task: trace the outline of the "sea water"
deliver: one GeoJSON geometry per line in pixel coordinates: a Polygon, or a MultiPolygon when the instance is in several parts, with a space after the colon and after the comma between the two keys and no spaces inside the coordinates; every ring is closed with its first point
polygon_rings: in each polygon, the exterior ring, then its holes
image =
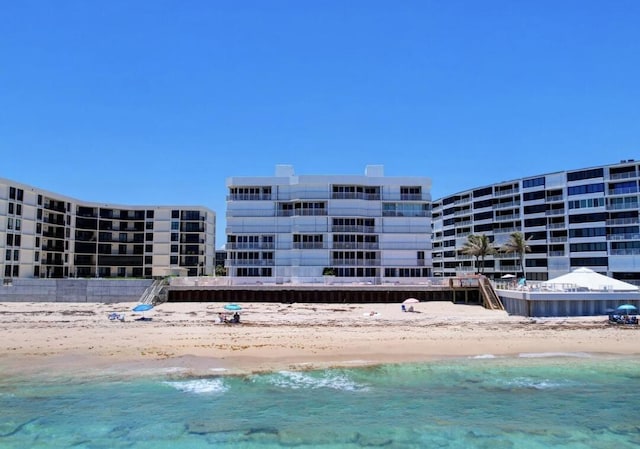
{"type": "Polygon", "coordinates": [[[545,357],[525,356],[509,358],[483,357],[467,359],[452,359],[416,364],[399,364],[368,367],[276,372],[231,377],[215,370],[206,376],[188,377],[177,371],[134,377],[95,375],[82,378],[0,377],[0,448],[174,448],[398,448],[640,448],[640,358],[593,357],[585,354],[549,355],[545,357]]]}

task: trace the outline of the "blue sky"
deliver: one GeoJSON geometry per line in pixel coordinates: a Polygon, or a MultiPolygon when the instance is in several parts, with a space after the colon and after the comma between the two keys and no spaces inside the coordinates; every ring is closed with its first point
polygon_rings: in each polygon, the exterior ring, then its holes
{"type": "Polygon", "coordinates": [[[225,179],[230,176],[272,176],[277,164],[292,164],[297,174],[363,174],[366,164],[383,164],[387,176],[427,176],[433,179],[433,199],[469,188],[544,173],[640,158],[640,0],[438,1],[278,1],[150,1],[23,1],[0,1],[0,176],[80,199],[117,204],[182,204],[210,206],[218,215],[217,246],[224,244],[225,179]]]}

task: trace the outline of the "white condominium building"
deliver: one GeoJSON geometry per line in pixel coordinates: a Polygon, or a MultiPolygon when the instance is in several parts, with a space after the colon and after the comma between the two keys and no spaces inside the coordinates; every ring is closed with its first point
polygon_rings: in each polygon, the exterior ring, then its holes
{"type": "Polygon", "coordinates": [[[215,259],[215,213],[208,208],[184,206],[126,206],[94,203],[71,198],[6,179],[0,178],[0,268],[5,280],[15,278],[114,277],[127,277],[148,278],[165,276],[169,274],[196,275],[213,274],[215,259]]]}
{"type": "MultiPolygon", "coordinates": [[[[476,270],[472,257],[462,254],[461,250],[469,235],[487,235],[496,247],[503,245],[514,231],[523,233],[531,252],[524,253],[527,279],[545,280],[564,274],[576,268],[585,267],[617,279],[640,282],[640,254],[639,203],[640,165],[633,160],[624,160],[616,164],[539,175],[467,190],[435,201],[433,208],[433,259],[434,275],[451,276],[476,270]]],[[[493,277],[522,272],[518,255],[500,253],[486,257],[484,273],[493,277]]]]}
{"type": "Polygon", "coordinates": [[[333,274],[336,282],[413,282],[432,276],[431,247],[431,179],[424,177],[385,177],[383,166],[367,166],[364,175],[296,175],[292,166],[278,165],[274,177],[232,177],[227,179],[228,192],[226,217],[227,227],[227,267],[229,275],[243,282],[308,283],[323,281],[323,274],[333,274]]]}

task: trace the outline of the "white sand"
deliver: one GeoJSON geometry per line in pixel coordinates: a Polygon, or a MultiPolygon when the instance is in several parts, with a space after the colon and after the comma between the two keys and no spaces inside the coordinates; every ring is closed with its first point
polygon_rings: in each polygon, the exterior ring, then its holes
{"type": "Polygon", "coordinates": [[[220,303],[164,303],[144,315],[152,321],[134,321],[143,314],[130,312],[135,304],[59,303],[0,303],[0,358],[4,372],[32,372],[105,370],[111,368],[116,372],[165,369],[204,372],[224,371],[232,373],[331,366],[346,366],[393,362],[420,361],[452,356],[515,355],[525,353],[587,353],[640,354],[640,327],[608,325],[606,317],[587,317],[531,319],[483,309],[479,306],[457,305],[447,302],[428,302],[415,305],[416,313],[402,312],[399,304],[306,304],[254,303],[243,304],[242,323],[238,325],[219,324],[217,314],[223,309],[220,303]],[[109,321],[108,314],[115,311],[125,313],[125,322],[109,321]]]}

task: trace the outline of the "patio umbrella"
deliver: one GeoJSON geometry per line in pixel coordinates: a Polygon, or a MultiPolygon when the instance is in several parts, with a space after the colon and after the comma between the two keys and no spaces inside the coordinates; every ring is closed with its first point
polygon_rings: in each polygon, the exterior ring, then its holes
{"type": "Polygon", "coordinates": [[[242,309],[243,308],[239,305],[234,303],[232,303],[224,306],[224,309],[228,311],[241,311],[242,309]]]}
{"type": "Polygon", "coordinates": [[[631,304],[624,304],[616,308],[616,312],[617,312],[625,314],[637,314],[638,310],[639,309],[635,306],[631,304]]]}
{"type": "Polygon", "coordinates": [[[133,308],[132,311],[137,312],[144,312],[153,309],[153,306],[150,304],[139,304],[133,308]]]}
{"type": "Polygon", "coordinates": [[[144,315],[144,312],[148,311],[153,309],[153,305],[149,304],[139,304],[133,308],[132,311],[137,312],[142,312],[142,317],[137,320],[144,321],[150,321],[151,319],[152,318],[147,319],[144,315]]]}
{"type": "Polygon", "coordinates": [[[511,279],[516,277],[515,275],[511,274],[506,274],[502,276],[501,275],[501,279],[511,279]]]}
{"type": "Polygon", "coordinates": [[[418,299],[414,298],[409,298],[405,300],[404,300],[402,304],[413,304],[421,302],[418,299]]]}

